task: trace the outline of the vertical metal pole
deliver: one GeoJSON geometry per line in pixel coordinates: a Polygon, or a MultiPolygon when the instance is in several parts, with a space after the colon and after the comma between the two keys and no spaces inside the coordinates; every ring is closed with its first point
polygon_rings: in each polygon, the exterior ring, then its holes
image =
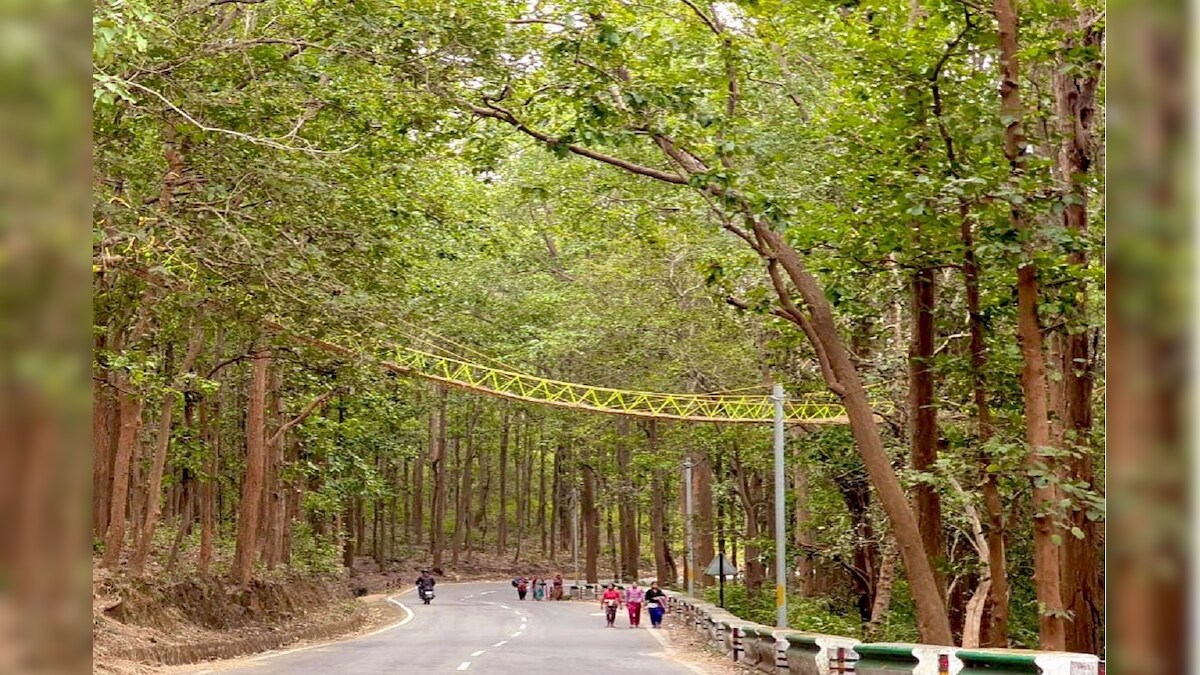
{"type": "Polygon", "coordinates": [[[692,463],[690,457],[685,460],[685,522],[688,578],[687,583],[687,595],[694,597],[696,569],[694,555],[693,526],[692,463]]]}
{"type": "MultiPolygon", "coordinates": [[[[719,607],[724,608],[724,596],[726,569],[725,546],[725,535],[724,491],[718,492],[717,503],[718,552],[721,563],[719,578],[719,607]]],[[[725,476],[723,462],[718,454],[717,478],[723,482],[725,476]]]]}
{"type": "Polygon", "coordinates": [[[579,577],[579,489],[578,484],[573,486],[572,497],[573,508],[572,515],[572,527],[575,586],[582,598],[582,588],[579,577]]]}
{"type": "Polygon", "coordinates": [[[785,488],[783,402],[784,398],[782,384],[774,384],[772,394],[775,409],[774,420],[774,484],[775,512],[776,566],[776,627],[788,628],[786,593],[786,532],[785,509],[786,495],[785,488]]]}

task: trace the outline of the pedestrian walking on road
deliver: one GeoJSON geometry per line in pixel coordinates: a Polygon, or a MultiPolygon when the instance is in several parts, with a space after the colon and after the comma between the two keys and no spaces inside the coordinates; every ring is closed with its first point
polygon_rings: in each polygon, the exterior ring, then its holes
{"type": "Polygon", "coordinates": [[[543,578],[534,578],[533,583],[533,588],[534,600],[541,601],[545,598],[546,594],[547,581],[543,578]]]}
{"type": "Polygon", "coordinates": [[[657,580],[652,584],[650,589],[645,592],[645,598],[653,628],[661,628],[662,620],[666,610],[667,597],[664,591],[660,589],[657,580]]]}
{"type": "Polygon", "coordinates": [[[551,599],[556,600],[563,600],[563,588],[564,584],[562,574],[560,573],[556,573],[553,583],[551,599]]]}
{"type": "Polygon", "coordinates": [[[525,600],[528,592],[528,578],[521,576],[515,580],[519,600],[525,600]]]}
{"type": "Polygon", "coordinates": [[[639,587],[636,581],[632,581],[630,588],[626,592],[626,603],[631,628],[636,628],[640,626],[640,614],[645,598],[645,591],[639,587]]]}
{"type": "Polygon", "coordinates": [[[609,584],[601,598],[601,606],[606,615],[607,627],[614,627],[615,620],[617,611],[621,603],[621,597],[620,592],[616,590],[615,584],[609,584]]]}

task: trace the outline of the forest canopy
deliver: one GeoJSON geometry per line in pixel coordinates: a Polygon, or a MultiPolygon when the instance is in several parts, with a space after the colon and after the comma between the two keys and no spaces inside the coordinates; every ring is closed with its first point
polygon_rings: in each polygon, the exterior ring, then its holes
{"type": "Polygon", "coordinates": [[[822,394],[844,406],[845,424],[789,426],[787,523],[797,620],[814,630],[937,644],[1035,647],[1103,654],[1104,445],[1103,6],[1091,0],[730,1],[668,0],[187,0],[99,0],[93,19],[94,551],[100,565],[124,573],[224,576],[241,585],[280,569],[333,573],[356,558],[427,557],[440,568],[491,550],[513,559],[569,559],[576,515],[587,582],[612,577],[684,579],[683,462],[695,464],[695,565],[706,566],[723,540],[746,572],[733,600],[746,612],[770,611],[773,521],[770,428],[605,416],[480,396],[379,368],[397,347],[409,347],[538,377],[644,392],[767,394],[776,381],[791,395],[822,394]]]}

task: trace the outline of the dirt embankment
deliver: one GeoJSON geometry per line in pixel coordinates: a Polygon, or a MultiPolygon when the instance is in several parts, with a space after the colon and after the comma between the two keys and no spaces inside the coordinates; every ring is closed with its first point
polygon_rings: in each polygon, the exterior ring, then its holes
{"type": "MultiPolygon", "coordinates": [[[[357,558],[352,571],[345,576],[305,577],[283,575],[242,587],[218,578],[163,579],[156,577],[133,579],[98,569],[93,576],[93,660],[95,673],[152,673],[166,666],[237,657],[306,642],[330,640],[372,628],[397,618],[397,609],[384,601],[385,595],[410,589],[421,570],[432,566],[416,557],[389,561],[382,570],[371,558],[357,558]]],[[[436,570],[444,581],[503,580],[522,574],[532,576],[569,575],[568,566],[544,562],[513,563],[509,557],[477,553],[457,566],[436,570]]]]}
{"type": "Polygon", "coordinates": [[[302,640],[331,638],[363,628],[378,617],[367,605],[355,601],[344,580],[332,578],[284,578],[254,583],[247,587],[232,586],[218,579],[189,579],[172,582],[101,576],[94,580],[93,615],[93,659],[96,672],[143,672],[147,666],[180,664],[241,655],[273,649],[302,640]]]}

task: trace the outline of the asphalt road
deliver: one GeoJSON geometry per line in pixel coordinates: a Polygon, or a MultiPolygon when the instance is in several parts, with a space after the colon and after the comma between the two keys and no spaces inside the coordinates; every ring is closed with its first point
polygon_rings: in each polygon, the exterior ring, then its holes
{"type": "MultiPolygon", "coordinates": [[[[400,624],[353,640],[254,657],[235,669],[219,668],[220,673],[312,675],[426,673],[477,673],[503,675],[578,675],[598,673],[673,675],[693,674],[698,671],[671,660],[644,612],[640,629],[630,629],[624,608],[618,615],[617,628],[607,629],[598,602],[518,601],[516,591],[508,583],[473,583],[465,584],[438,584],[432,605],[424,606],[412,591],[392,598],[407,611],[400,624]]],[[[210,667],[194,669],[193,673],[217,672],[210,667]]]]}

